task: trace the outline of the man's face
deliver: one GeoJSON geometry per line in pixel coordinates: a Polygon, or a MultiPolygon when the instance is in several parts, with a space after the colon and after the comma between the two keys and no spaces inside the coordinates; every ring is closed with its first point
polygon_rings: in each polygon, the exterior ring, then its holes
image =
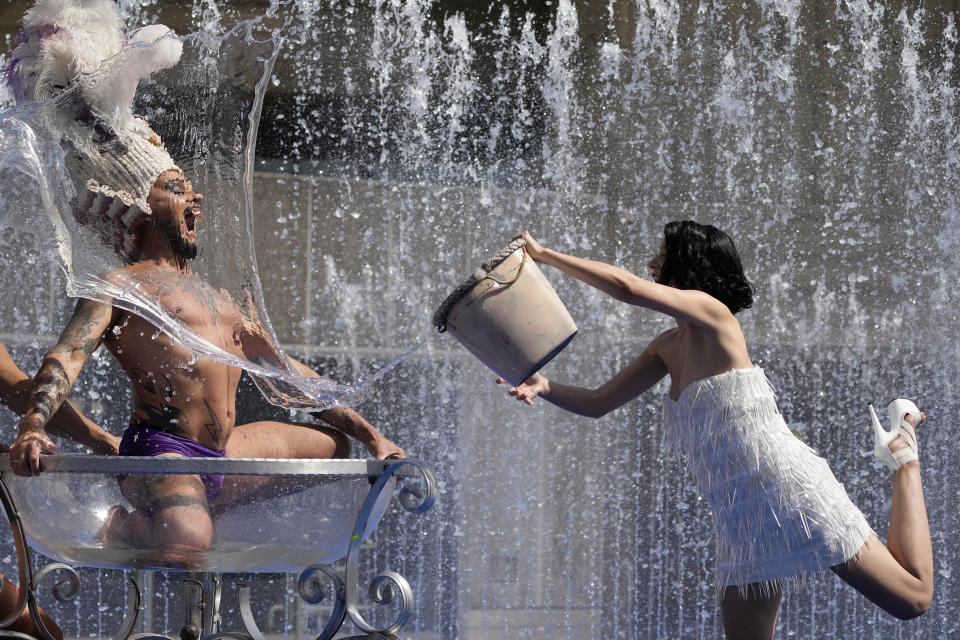
{"type": "Polygon", "coordinates": [[[152,187],[147,201],[151,208],[152,215],[158,226],[165,231],[170,240],[173,251],[183,258],[192,259],[197,256],[196,233],[197,225],[202,218],[202,194],[194,192],[192,184],[180,169],[170,169],[159,176],[152,187]]]}

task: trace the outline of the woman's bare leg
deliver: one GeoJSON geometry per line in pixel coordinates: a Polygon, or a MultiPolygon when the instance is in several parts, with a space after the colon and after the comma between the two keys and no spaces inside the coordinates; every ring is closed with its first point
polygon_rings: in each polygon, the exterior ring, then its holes
{"type": "Polygon", "coordinates": [[[726,640],[773,640],[782,597],[780,592],[765,596],[761,595],[757,585],[750,584],[745,598],[741,596],[737,586],[727,586],[721,600],[721,607],[726,640]]]}
{"type": "MultiPolygon", "coordinates": [[[[934,582],[932,547],[918,461],[911,461],[900,468],[893,474],[893,493],[887,546],[874,539],[865,544],[858,558],[832,568],[840,577],[876,604],[901,620],[915,618],[926,611],[932,601],[934,582]]],[[[891,452],[907,445],[901,437],[890,443],[891,452]]],[[[913,423],[913,418],[907,415],[906,419],[913,423]]]]}

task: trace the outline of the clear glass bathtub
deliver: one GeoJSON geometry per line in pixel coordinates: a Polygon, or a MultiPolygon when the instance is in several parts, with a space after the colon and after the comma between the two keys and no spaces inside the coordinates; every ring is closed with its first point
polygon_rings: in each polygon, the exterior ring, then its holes
{"type": "MultiPolygon", "coordinates": [[[[178,569],[209,572],[293,572],[312,564],[330,564],[346,555],[362,507],[378,477],[397,460],[311,460],[111,457],[74,454],[44,457],[44,472],[33,478],[13,475],[6,455],[0,455],[0,478],[6,486],[30,545],[54,560],[78,567],[158,569],[178,569]],[[131,513],[135,510],[120,491],[117,475],[194,475],[203,473],[224,476],[224,490],[240,498],[207,509],[214,531],[206,550],[176,551],[102,540],[105,521],[118,506],[131,513]]],[[[366,538],[376,528],[394,492],[396,475],[383,485],[360,536],[366,538]]]]}

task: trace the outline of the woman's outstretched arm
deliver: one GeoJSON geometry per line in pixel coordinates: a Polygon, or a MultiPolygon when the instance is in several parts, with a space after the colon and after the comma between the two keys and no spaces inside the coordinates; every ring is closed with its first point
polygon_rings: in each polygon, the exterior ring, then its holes
{"type": "Polygon", "coordinates": [[[644,307],[704,327],[715,327],[732,316],[727,306],[704,292],[692,290],[681,290],[646,280],[624,269],[602,262],[571,256],[542,246],[525,230],[520,236],[526,240],[526,250],[532,260],[555,267],[621,301],[630,304],[644,307]]]}
{"type": "MultiPolygon", "coordinates": [[[[651,343],[638,358],[625,367],[600,387],[593,389],[572,386],[551,381],[538,372],[518,386],[509,388],[508,393],[527,404],[533,405],[533,399],[538,396],[561,408],[576,414],[597,418],[601,417],[627,403],[654,385],[668,373],[663,362],[657,354],[658,346],[664,336],[660,336],[651,343]]],[[[502,384],[507,381],[498,377],[497,383],[502,384]]]]}

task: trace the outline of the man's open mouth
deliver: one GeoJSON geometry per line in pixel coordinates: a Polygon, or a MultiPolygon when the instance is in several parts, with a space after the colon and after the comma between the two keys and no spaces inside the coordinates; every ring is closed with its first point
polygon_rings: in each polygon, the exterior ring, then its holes
{"type": "Polygon", "coordinates": [[[194,211],[187,211],[185,214],[185,220],[186,226],[188,231],[194,231],[196,224],[198,216],[194,211]]]}

